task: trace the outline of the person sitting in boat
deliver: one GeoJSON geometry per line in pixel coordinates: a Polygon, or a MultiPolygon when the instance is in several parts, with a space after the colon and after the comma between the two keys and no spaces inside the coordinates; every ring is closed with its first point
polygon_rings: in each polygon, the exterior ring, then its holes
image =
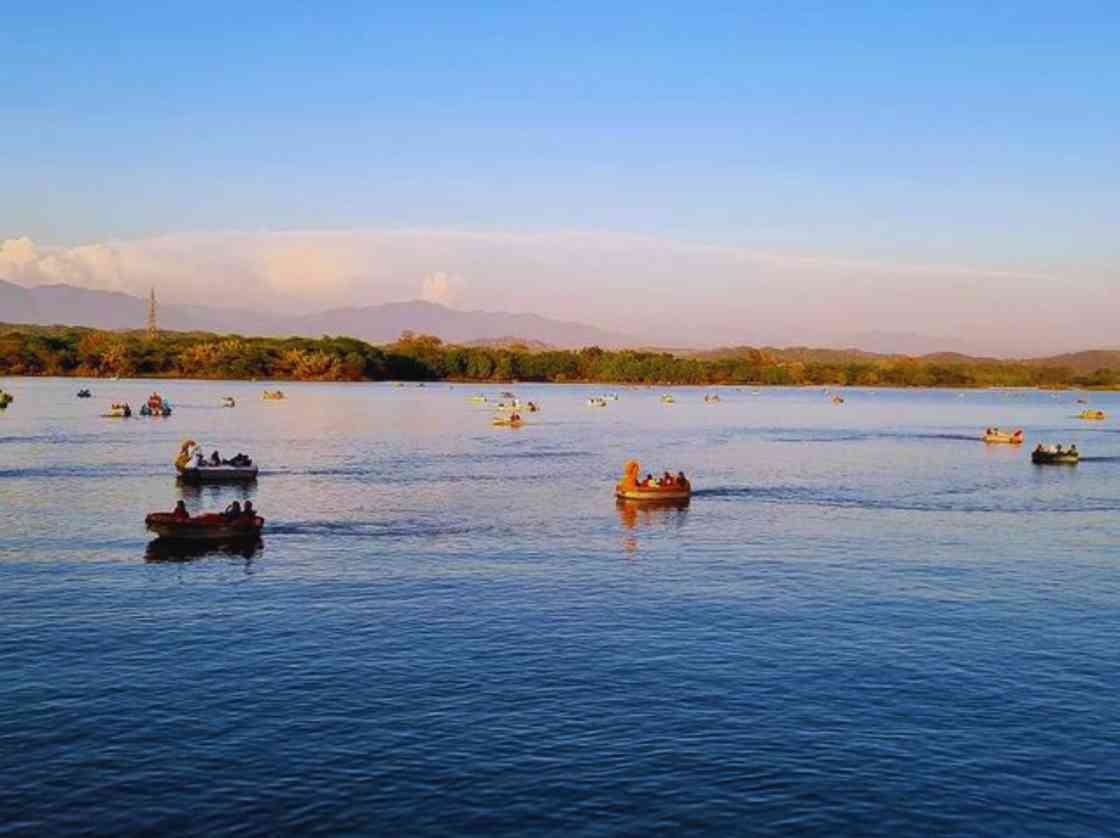
{"type": "Polygon", "coordinates": [[[665,487],[670,487],[674,484],[674,479],[670,472],[667,469],[663,474],[661,480],[661,485],[665,487]]]}
{"type": "Polygon", "coordinates": [[[1068,452],[1070,455],[1074,455],[1078,454],[1077,448],[1076,444],[1072,444],[1069,449],[1068,452]]]}
{"type": "Polygon", "coordinates": [[[648,473],[645,477],[641,482],[640,487],[645,488],[651,486],[653,479],[652,474],[648,473]]]}
{"type": "Polygon", "coordinates": [[[183,500],[179,500],[176,504],[173,514],[176,521],[186,521],[190,519],[190,515],[183,500]]]}
{"type": "Polygon", "coordinates": [[[231,522],[239,519],[242,515],[242,509],[239,501],[234,500],[225,510],[223,516],[226,520],[231,522]]]}
{"type": "Polygon", "coordinates": [[[130,406],[126,403],[123,407],[123,413],[126,418],[131,418],[132,412],[130,406]]]}
{"type": "Polygon", "coordinates": [[[242,518],[248,519],[251,522],[257,516],[251,500],[247,500],[241,514],[242,518]]]}
{"type": "Polygon", "coordinates": [[[688,489],[690,485],[683,471],[679,471],[676,478],[676,483],[678,487],[688,489]]]}
{"type": "Polygon", "coordinates": [[[219,452],[216,450],[214,450],[211,455],[210,460],[210,466],[220,466],[222,462],[219,452]]]}

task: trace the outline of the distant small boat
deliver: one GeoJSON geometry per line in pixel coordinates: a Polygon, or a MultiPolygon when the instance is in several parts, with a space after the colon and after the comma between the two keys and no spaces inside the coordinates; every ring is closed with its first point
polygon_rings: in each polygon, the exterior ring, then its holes
{"type": "Polygon", "coordinates": [[[232,408],[236,407],[236,402],[233,397],[227,396],[222,398],[221,407],[226,408],[232,408]]]}
{"type": "Polygon", "coordinates": [[[671,404],[675,403],[675,399],[673,395],[669,394],[663,394],[660,398],[660,402],[667,404],[671,404]]]}
{"type": "Polygon", "coordinates": [[[590,397],[587,401],[587,405],[593,407],[606,407],[608,403],[606,399],[601,397],[590,397]]]}
{"type": "Polygon", "coordinates": [[[986,443],[1021,444],[1024,440],[1024,432],[1020,429],[1010,432],[1003,431],[997,427],[987,428],[981,439],[986,443]]]}
{"type": "Polygon", "coordinates": [[[102,418],[131,418],[132,411],[128,403],[112,403],[109,413],[101,414],[102,418]]]}
{"type": "Polygon", "coordinates": [[[5,391],[0,390],[0,409],[6,409],[14,400],[13,396],[5,391]]]}
{"type": "Polygon", "coordinates": [[[831,400],[834,405],[838,405],[842,404],[846,401],[842,396],[838,395],[834,395],[831,400]]]}
{"type": "Polygon", "coordinates": [[[1032,453],[1031,459],[1033,464],[1078,464],[1080,455],[1075,445],[1065,449],[1060,446],[1045,446],[1039,445],[1032,453]]]}
{"type": "Polygon", "coordinates": [[[285,399],[285,395],[282,390],[276,389],[278,390],[265,390],[262,394],[262,399],[267,400],[281,400],[285,399]]]}
{"type": "Polygon", "coordinates": [[[1086,409],[1081,412],[1078,418],[1085,420],[1089,420],[1096,421],[1103,420],[1107,417],[1103,410],[1098,410],[1086,409]]]}
{"type": "Polygon", "coordinates": [[[707,395],[707,393],[704,397],[705,403],[718,403],[721,401],[721,397],[717,394],[707,395]]]}
{"type": "Polygon", "coordinates": [[[77,398],[89,398],[93,395],[89,389],[82,389],[77,392],[77,398]]]}
{"type": "Polygon", "coordinates": [[[508,415],[498,415],[493,418],[491,423],[493,426],[512,427],[519,427],[524,423],[518,413],[512,413],[508,415]]]}

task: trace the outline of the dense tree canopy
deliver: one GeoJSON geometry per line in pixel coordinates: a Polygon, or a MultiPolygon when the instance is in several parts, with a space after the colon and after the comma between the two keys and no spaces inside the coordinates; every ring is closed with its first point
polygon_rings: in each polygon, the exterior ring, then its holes
{"type": "Polygon", "coordinates": [[[530,351],[524,345],[501,348],[446,345],[437,337],[406,333],[394,344],[378,347],[349,337],[272,338],[169,332],[151,340],[142,332],[114,332],[76,327],[0,326],[0,375],[171,377],[345,381],[368,380],[577,381],[655,384],[844,385],[963,388],[996,386],[1087,387],[1120,387],[1120,371],[1111,368],[1080,375],[1070,368],[1009,361],[917,359],[905,357],[830,357],[825,361],[797,351],[748,349],[707,357],[686,357],[663,352],[599,349],[530,351]]]}

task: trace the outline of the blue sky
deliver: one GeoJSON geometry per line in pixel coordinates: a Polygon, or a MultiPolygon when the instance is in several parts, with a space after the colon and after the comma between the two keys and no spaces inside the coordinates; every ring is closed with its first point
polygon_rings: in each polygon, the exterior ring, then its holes
{"type": "Polygon", "coordinates": [[[185,231],[402,228],[502,231],[618,231],[703,243],[911,263],[953,264],[1098,277],[1115,269],[1120,125],[1120,3],[674,3],[464,4],[270,3],[148,5],[50,2],[7,9],[0,38],[0,175],[0,239],[26,236],[45,247],[141,238],[185,231]]]}

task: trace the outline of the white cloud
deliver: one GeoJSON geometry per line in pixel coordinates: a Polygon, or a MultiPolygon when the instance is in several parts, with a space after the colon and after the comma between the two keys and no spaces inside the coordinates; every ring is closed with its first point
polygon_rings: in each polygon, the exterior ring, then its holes
{"type": "Polygon", "coordinates": [[[458,301],[462,286],[462,277],[448,274],[444,272],[435,272],[425,275],[421,282],[420,298],[425,301],[452,307],[458,301]]]}

